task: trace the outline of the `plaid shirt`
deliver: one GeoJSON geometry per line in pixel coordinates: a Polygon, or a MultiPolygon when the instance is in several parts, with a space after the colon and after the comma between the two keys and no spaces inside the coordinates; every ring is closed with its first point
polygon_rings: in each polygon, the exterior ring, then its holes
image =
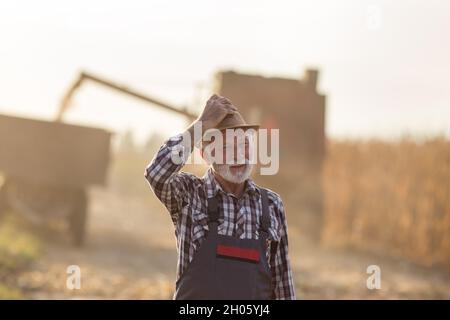
{"type": "MultiPolygon", "coordinates": [[[[145,177],[156,195],[168,210],[175,227],[178,257],[177,274],[177,280],[192,260],[196,252],[205,238],[208,231],[207,198],[214,197],[218,192],[222,200],[219,204],[220,212],[218,230],[219,234],[236,237],[243,239],[258,239],[259,234],[258,230],[262,214],[259,189],[251,179],[247,179],[243,196],[239,199],[233,195],[225,192],[216,181],[210,168],[203,178],[199,178],[194,175],[180,171],[184,164],[175,164],[171,158],[172,152],[179,152],[182,141],[182,134],[171,138],[163,145],[145,170],[145,177]]],[[[288,252],[288,240],[286,219],[282,201],[279,195],[268,189],[269,209],[271,220],[271,225],[269,229],[269,236],[267,256],[272,275],[273,299],[295,299],[293,279],[288,252]]],[[[186,154],[183,159],[187,158],[186,154]]]]}

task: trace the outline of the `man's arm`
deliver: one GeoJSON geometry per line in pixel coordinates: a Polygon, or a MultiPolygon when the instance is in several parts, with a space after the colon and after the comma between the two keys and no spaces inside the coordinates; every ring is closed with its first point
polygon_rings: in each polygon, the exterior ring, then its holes
{"type": "Polygon", "coordinates": [[[187,184],[188,182],[185,176],[179,172],[183,166],[191,150],[183,150],[183,134],[179,134],[171,138],[163,144],[148,166],[146,167],[144,175],[150,186],[157,197],[165,206],[170,213],[173,221],[175,223],[177,219],[179,210],[181,207],[181,201],[187,189],[187,184]],[[183,161],[173,162],[173,154],[177,151],[184,151],[184,154],[179,158],[183,161]]]}
{"type": "Polygon", "coordinates": [[[288,249],[288,240],[287,225],[284,208],[281,198],[278,197],[276,205],[281,222],[282,222],[281,227],[280,241],[272,253],[271,265],[273,284],[274,282],[274,291],[273,295],[276,300],[295,300],[296,298],[295,290],[288,249]]]}
{"type": "Polygon", "coordinates": [[[183,197],[188,191],[188,186],[192,176],[182,172],[179,172],[186,162],[194,147],[197,142],[195,139],[202,138],[194,136],[194,127],[201,126],[203,132],[214,127],[224,119],[226,115],[235,112],[236,109],[227,98],[213,95],[207,102],[205,107],[200,117],[183,133],[173,137],[166,141],[146,168],[144,176],[157,197],[166,207],[170,212],[173,222],[176,223],[181,204],[183,197]]]}

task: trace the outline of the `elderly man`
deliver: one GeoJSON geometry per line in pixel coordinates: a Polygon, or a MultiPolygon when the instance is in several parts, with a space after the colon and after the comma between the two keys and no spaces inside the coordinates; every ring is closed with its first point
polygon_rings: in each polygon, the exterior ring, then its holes
{"type": "Polygon", "coordinates": [[[185,132],[169,139],[160,149],[145,171],[145,177],[158,198],[167,207],[174,225],[177,243],[178,261],[175,299],[295,299],[295,294],[292,274],[288,253],[288,239],[286,219],[282,201],[279,195],[272,191],[257,186],[250,177],[252,165],[249,160],[251,139],[246,138],[244,143],[236,143],[234,138],[227,142],[226,130],[245,130],[259,128],[245,122],[231,101],[218,95],[213,95],[208,101],[201,115],[185,132]],[[222,149],[218,148],[208,153],[203,143],[201,150],[202,155],[211,167],[203,178],[180,171],[185,163],[173,161],[173,154],[183,150],[186,154],[181,158],[185,160],[193,148],[179,148],[184,142],[182,137],[191,137],[192,141],[188,145],[198,145],[194,133],[194,127],[200,125],[205,133],[210,129],[216,129],[223,133],[224,142],[222,149]],[[233,160],[220,163],[211,156],[222,150],[224,159],[231,149],[235,151],[233,160]],[[238,161],[237,154],[245,155],[244,161],[238,161]]]}

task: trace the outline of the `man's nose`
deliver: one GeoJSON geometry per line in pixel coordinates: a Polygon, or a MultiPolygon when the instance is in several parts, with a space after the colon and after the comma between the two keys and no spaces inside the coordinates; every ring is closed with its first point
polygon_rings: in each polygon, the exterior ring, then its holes
{"type": "Polygon", "coordinates": [[[242,164],[249,160],[249,155],[248,148],[243,146],[237,146],[235,147],[234,158],[234,162],[238,164],[242,164]]]}

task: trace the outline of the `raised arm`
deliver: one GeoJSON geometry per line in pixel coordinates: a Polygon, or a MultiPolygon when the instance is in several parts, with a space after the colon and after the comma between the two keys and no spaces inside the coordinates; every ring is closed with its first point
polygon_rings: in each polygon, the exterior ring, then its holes
{"type": "Polygon", "coordinates": [[[202,128],[202,132],[215,127],[224,119],[227,114],[233,113],[236,109],[227,98],[213,95],[207,102],[205,107],[200,117],[195,121],[191,125],[184,133],[175,136],[166,141],[161,147],[150,163],[145,169],[144,175],[150,186],[159,200],[164,204],[169,211],[174,222],[176,221],[181,205],[183,197],[188,191],[189,184],[192,179],[190,175],[179,171],[184,165],[197,141],[195,139],[202,138],[194,136],[194,127],[198,126],[202,128]]]}

